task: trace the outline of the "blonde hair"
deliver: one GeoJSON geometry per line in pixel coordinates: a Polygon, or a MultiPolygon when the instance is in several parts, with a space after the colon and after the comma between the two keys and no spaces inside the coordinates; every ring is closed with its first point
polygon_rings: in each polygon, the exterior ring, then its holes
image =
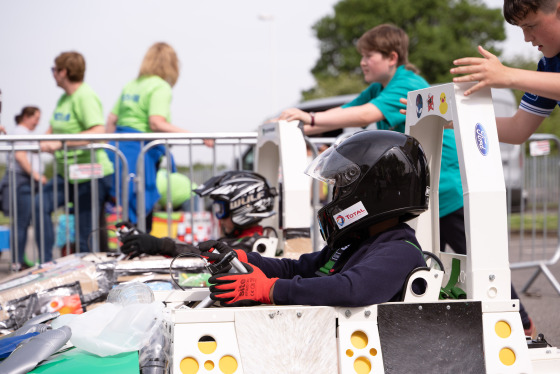
{"type": "Polygon", "coordinates": [[[357,43],[357,49],[362,54],[375,51],[380,53],[387,58],[392,52],[396,52],[398,56],[397,66],[405,65],[406,69],[418,72],[418,69],[412,64],[408,62],[408,54],[409,40],[408,36],[404,30],[392,24],[381,24],[365,32],[359,39],[357,43]]]}
{"type": "Polygon", "coordinates": [[[146,53],[143,60],[138,77],[153,75],[158,76],[167,82],[172,86],[174,86],[179,77],[179,61],[175,51],[169,44],[162,42],[158,42],[151,46],[146,53]]]}

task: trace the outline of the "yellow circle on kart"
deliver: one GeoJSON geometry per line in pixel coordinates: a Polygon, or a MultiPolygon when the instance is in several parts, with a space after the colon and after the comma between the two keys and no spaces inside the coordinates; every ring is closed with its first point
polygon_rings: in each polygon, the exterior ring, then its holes
{"type": "Polygon", "coordinates": [[[495,331],[497,335],[501,338],[508,338],[511,334],[511,327],[507,322],[503,321],[498,321],[495,326],[495,331]]]}
{"type": "Polygon", "coordinates": [[[197,360],[192,357],[187,357],[180,361],[180,370],[182,374],[193,374],[197,373],[199,369],[199,365],[197,361],[197,360]]]}
{"type": "Polygon", "coordinates": [[[514,364],[516,360],[516,358],[515,354],[512,349],[508,348],[504,348],[500,350],[499,354],[499,358],[502,363],[507,366],[510,366],[514,364]]]}
{"type": "Polygon", "coordinates": [[[368,338],[366,334],[362,331],[359,331],[359,330],[352,333],[351,338],[351,343],[354,347],[358,349],[362,349],[366,347],[368,343],[368,338]]]}
{"type": "Polygon", "coordinates": [[[371,372],[371,362],[365,357],[360,357],[355,360],[354,365],[354,369],[357,374],[367,374],[371,372]]]}
{"type": "Polygon", "coordinates": [[[227,355],[222,357],[219,361],[219,367],[222,373],[227,374],[232,374],[236,372],[238,367],[238,365],[237,361],[234,357],[227,355]]]}

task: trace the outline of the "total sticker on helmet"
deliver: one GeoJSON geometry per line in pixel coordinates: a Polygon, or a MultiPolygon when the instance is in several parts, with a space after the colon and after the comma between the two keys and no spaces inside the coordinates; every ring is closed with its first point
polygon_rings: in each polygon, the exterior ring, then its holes
{"type": "Polygon", "coordinates": [[[487,133],[484,127],[479,123],[477,123],[475,127],[475,139],[477,147],[482,155],[485,156],[488,154],[489,150],[489,145],[487,133]]]}
{"type": "Polygon", "coordinates": [[[361,201],[334,215],[333,216],[334,220],[336,221],[339,228],[343,228],[367,216],[368,213],[361,201]]]}

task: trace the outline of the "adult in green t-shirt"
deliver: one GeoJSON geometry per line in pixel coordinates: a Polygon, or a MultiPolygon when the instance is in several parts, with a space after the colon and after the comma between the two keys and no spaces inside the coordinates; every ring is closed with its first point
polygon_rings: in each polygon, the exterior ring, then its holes
{"type": "MultiPolygon", "coordinates": [[[[168,43],[158,42],[151,46],[145,55],[137,78],[125,85],[120,96],[108,117],[106,125],[107,132],[126,133],[149,133],[153,132],[172,133],[187,133],[188,131],[170,123],[170,108],[172,96],[172,89],[179,77],[179,61],[175,51],[168,43]]],[[[129,205],[128,216],[129,222],[136,223],[140,214],[144,214],[146,218],[146,231],[151,232],[152,212],[154,207],[160,197],[156,184],[156,176],[160,160],[165,154],[165,148],[161,145],[151,148],[144,156],[144,172],[145,212],[139,212],[137,208],[137,195],[133,180],[129,179],[128,194],[128,199],[129,205]]],[[[119,141],[118,147],[124,155],[127,161],[129,174],[136,174],[137,160],[144,142],[138,141],[119,141]]],[[[116,163],[114,152],[108,152],[111,162],[116,163]]],[[[122,193],[113,189],[110,193],[115,197],[122,193]]],[[[120,174],[123,167],[118,167],[120,174]]],[[[109,143],[116,145],[115,141],[109,143]]]]}
{"type": "MultiPolygon", "coordinates": [[[[406,106],[398,101],[401,97],[406,97],[408,92],[429,87],[428,83],[417,73],[417,69],[408,62],[408,36],[401,28],[390,24],[382,24],[364,33],[358,41],[357,46],[362,58],[360,63],[365,79],[370,85],[352,101],[342,106],[318,113],[308,113],[293,107],[282,112],[278,119],[303,121],[304,125],[303,130],[306,135],[312,135],[347,127],[365,127],[376,121],[378,129],[405,132],[405,115],[398,111],[406,106]]],[[[440,242],[442,249],[448,244],[457,252],[466,252],[466,243],[463,219],[463,195],[453,129],[444,130],[439,194],[440,218],[440,242]]]]}
{"type": "MultiPolygon", "coordinates": [[[[54,229],[51,217],[53,210],[65,204],[73,202],[79,236],[77,251],[84,252],[91,250],[88,240],[93,230],[92,211],[92,203],[98,204],[100,213],[108,196],[109,189],[112,183],[113,166],[104,151],[100,149],[93,152],[94,158],[90,150],[72,150],[71,147],[89,145],[91,141],[67,141],[65,149],[62,141],[40,141],[41,151],[54,153],[58,173],[45,185],[44,189],[41,215],[40,196],[36,196],[36,205],[37,217],[42,217],[43,227],[38,223],[36,227],[36,239],[40,249],[44,238],[44,262],[52,260],[52,250],[54,243],[54,229]],[[93,202],[92,179],[97,188],[97,201],[93,202]],[[68,201],[65,201],[65,190],[68,190],[68,201]],[[75,195],[75,185],[77,190],[75,195]]],[[[56,57],[52,71],[56,84],[65,91],[58,101],[50,122],[47,134],[104,134],[105,130],[101,102],[90,86],[83,82],[85,71],[85,61],[82,55],[76,52],[65,52],[56,57]]]]}

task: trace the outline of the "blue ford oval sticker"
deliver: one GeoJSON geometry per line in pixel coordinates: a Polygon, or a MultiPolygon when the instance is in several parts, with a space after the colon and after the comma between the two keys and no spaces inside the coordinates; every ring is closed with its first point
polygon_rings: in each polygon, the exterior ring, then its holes
{"type": "Polygon", "coordinates": [[[475,127],[475,140],[478,148],[480,152],[483,156],[487,155],[489,151],[489,147],[488,138],[485,128],[479,123],[477,123],[475,127]]]}

